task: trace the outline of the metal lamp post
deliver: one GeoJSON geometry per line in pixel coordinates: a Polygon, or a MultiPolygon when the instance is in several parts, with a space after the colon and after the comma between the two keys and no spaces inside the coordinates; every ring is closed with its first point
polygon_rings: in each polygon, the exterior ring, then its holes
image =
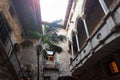
{"type": "Polygon", "coordinates": [[[40,45],[38,45],[36,46],[37,50],[36,48],[37,56],[37,65],[38,69],[37,72],[38,70],[37,75],[37,80],[39,80],[39,56],[42,50],[42,46],[40,45]]]}

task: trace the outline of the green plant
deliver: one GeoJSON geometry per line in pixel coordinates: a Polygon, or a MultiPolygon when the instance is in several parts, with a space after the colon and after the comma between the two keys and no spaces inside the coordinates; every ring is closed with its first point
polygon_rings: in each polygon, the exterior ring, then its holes
{"type": "Polygon", "coordinates": [[[57,53],[61,53],[62,52],[62,48],[56,44],[60,41],[63,41],[65,38],[66,37],[62,35],[58,35],[57,33],[57,29],[61,27],[62,26],[57,23],[61,22],[61,20],[57,20],[44,26],[44,34],[40,36],[41,40],[41,43],[39,44],[44,44],[42,45],[47,44],[47,46],[43,51],[42,49],[43,56],[46,60],[48,55],[47,54],[47,50],[53,51],[54,55],[57,51],[57,53]]]}
{"type": "Polygon", "coordinates": [[[62,48],[56,45],[52,44],[52,46],[51,44],[49,48],[55,53],[58,52],[56,53],[61,53],[62,52],[62,48]]]}
{"type": "Polygon", "coordinates": [[[45,59],[49,58],[48,57],[46,50],[44,50],[46,49],[42,50],[43,58],[45,59]]]}
{"type": "Polygon", "coordinates": [[[41,36],[39,32],[37,31],[32,31],[31,33],[31,37],[35,39],[39,39],[41,36]]]}
{"type": "Polygon", "coordinates": [[[53,35],[52,33],[51,41],[55,43],[58,43],[60,41],[64,41],[66,39],[65,36],[61,35],[57,35],[55,32],[53,35]]]}

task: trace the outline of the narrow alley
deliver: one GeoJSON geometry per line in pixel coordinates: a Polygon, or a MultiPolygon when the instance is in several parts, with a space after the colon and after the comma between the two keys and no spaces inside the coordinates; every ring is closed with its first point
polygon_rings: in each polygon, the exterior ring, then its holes
{"type": "Polygon", "coordinates": [[[120,80],[120,0],[0,0],[0,80],[120,80]]]}

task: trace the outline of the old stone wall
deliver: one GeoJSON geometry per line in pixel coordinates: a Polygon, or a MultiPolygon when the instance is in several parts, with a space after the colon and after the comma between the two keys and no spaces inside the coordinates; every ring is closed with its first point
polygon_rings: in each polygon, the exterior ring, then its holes
{"type": "Polygon", "coordinates": [[[70,62],[70,58],[71,56],[67,51],[67,42],[65,40],[64,42],[60,42],[59,45],[62,47],[63,51],[62,53],[58,54],[58,61],[60,65],[59,76],[64,76],[67,75],[65,76],[71,75],[70,72],[69,66],[70,62]]]}
{"type": "Polygon", "coordinates": [[[71,60],[69,60],[71,56],[67,51],[67,43],[65,40],[64,42],[60,42],[58,45],[64,50],[60,53],[56,53],[55,56],[54,54],[55,58],[54,62],[57,62],[58,63],[57,67],[59,68],[57,69],[44,69],[44,73],[43,71],[44,74],[44,77],[50,77],[51,80],[55,80],[60,76],[70,76],[70,74],[71,76],[69,67],[70,61],[71,60]]]}
{"type": "MultiPolygon", "coordinates": [[[[1,41],[0,47],[2,47],[2,52],[0,51],[1,54],[3,54],[1,59],[0,61],[3,61],[3,64],[0,64],[0,80],[17,80],[16,77],[17,79],[17,74],[19,74],[19,70],[21,69],[18,69],[19,64],[18,63],[16,60],[16,57],[14,53],[14,57],[10,52],[9,54],[5,51],[8,50],[4,47],[6,46],[8,47],[11,46],[11,48],[11,49],[9,48],[9,51],[10,49],[12,53],[13,45],[12,47],[11,44],[11,42],[7,42],[11,40],[10,39],[8,40],[7,38],[6,43],[6,45],[3,45],[1,41]],[[13,61],[14,63],[11,62],[13,61]],[[11,64],[16,64],[14,65],[11,64]],[[4,55],[4,59],[3,57],[4,55]],[[14,69],[15,68],[17,69],[14,69]]],[[[15,12],[14,16],[12,16],[10,11],[10,7],[12,4],[11,0],[0,0],[0,12],[2,16],[3,19],[1,20],[5,20],[4,23],[5,21],[4,26],[6,22],[7,23],[9,28],[11,29],[11,33],[9,35],[11,39],[13,44],[16,43],[20,43],[22,41],[21,32],[21,26],[18,18],[16,13],[15,12]]],[[[15,11],[13,6],[12,9],[14,11],[15,11]]]]}
{"type": "Polygon", "coordinates": [[[57,80],[57,78],[59,75],[58,71],[54,70],[46,70],[48,71],[44,71],[44,76],[50,76],[50,80],[57,80]]]}
{"type": "MultiPolygon", "coordinates": [[[[28,65],[30,65],[33,71],[32,70],[33,74],[32,73],[33,80],[36,80],[37,78],[38,67],[37,58],[38,57],[36,51],[36,46],[38,43],[38,41],[34,41],[33,44],[33,46],[30,46],[22,49],[21,53],[20,51],[21,57],[20,55],[20,60],[19,60],[23,69],[24,72],[25,67],[28,65]]],[[[42,56],[40,53],[39,60],[39,74],[40,72],[39,76],[40,80],[42,80],[42,71],[41,73],[42,69],[42,57],[40,56],[42,56]]]]}

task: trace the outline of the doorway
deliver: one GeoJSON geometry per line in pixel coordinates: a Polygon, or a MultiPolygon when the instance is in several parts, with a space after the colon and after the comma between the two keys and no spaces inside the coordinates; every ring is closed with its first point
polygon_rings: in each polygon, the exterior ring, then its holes
{"type": "Polygon", "coordinates": [[[51,80],[50,77],[51,76],[44,76],[44,80],[51,80]]]}

